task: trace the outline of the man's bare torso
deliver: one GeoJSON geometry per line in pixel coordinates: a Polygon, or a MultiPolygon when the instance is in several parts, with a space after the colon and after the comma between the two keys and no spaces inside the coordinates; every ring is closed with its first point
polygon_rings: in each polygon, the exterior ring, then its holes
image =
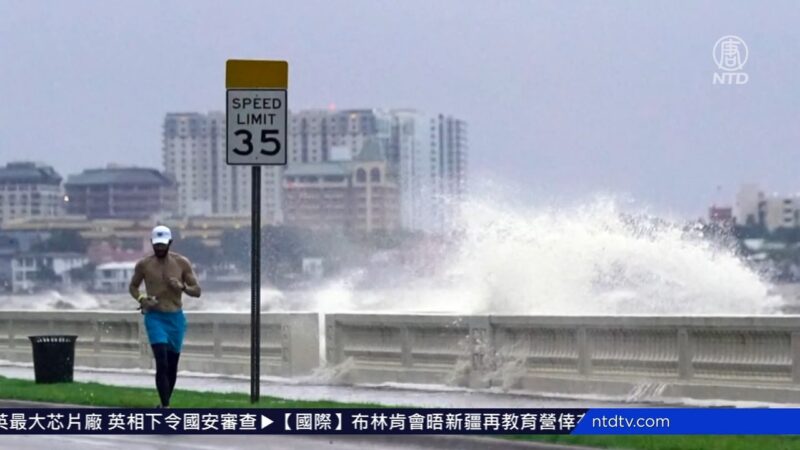
{"type": "Polygon", "coordinates": [[[158,304],[152,309],[165,312],[172,312],[182,309],[182,292],[170,286],[170,278],[176,279],[188,285],[197,285],[190,263],[184,256],[170,252],[165,258],[159,258],[153,255],[144,258],[137,262],[134,277],[134,282],[139,278],[144,279],[147,295],[157,298],[158,304]]]}

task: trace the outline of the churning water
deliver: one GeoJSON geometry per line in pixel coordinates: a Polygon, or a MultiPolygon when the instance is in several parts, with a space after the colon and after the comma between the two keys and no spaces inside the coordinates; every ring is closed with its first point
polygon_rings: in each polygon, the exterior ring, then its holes
{"type": "Polygon", "coordinates": [[[588,204],[566,209],[525,209],[503,206],[495,202],[472,202],[464,205],[457,245],[448,257],[444,273],[425,279],[410,280],[407,289],[363,292],[352,288],[367,274],[355,274],[352,279],[340,279],[314,294],[314,308],[325,311],[355,310],[428,311],[475,313],[552,315],[667,314],[776,314],[781,304],[780,297],[769,295],[769,286],[730,249],[702,236],[687,232],[680,226],[646,217],[623,214],[613,200],[599,199],[588,204]]]}
{"type": "MultiPolygon", "coordinates": [[[[729,249],[709,239],[686,231],[680,226],[646,216],[622,213],[616,201],[598,199],[583,205],[566,208],[526,208],[506,206],[496,201],[477,201],[464,204],[453,242],[436,274],[423,277],[395,274],[391,268],[365,268],[351,272],[311,290],[281,292],[270,288],[262,291],[263,310],[308,310],[326,312],[433,312],[549,315],[684,314],[777,314],[781,297],[769,295],[769,285],[729,249]],[[376,287],[375,280],[394,278],[393,282],[376,287]]],[[[52,293],[29,297],[0,297],[0,309],[133,309],[134,302],[125,295],[99,296],[83,293],[60,294],[52,293]]],[[[209,292],[198,300],[187,298],[186,310],[229,311],[249,311],[249,290],[235,292],[209,292]]]]}

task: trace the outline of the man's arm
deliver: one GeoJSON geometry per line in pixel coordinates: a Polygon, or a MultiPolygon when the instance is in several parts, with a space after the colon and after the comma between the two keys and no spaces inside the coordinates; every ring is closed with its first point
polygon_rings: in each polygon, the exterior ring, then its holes
{"type": "Polygon", "coordinates": [[[183,291],[188,295],[194,297],[200,297],[201,293],[201,289],[192,268],[192,266],[188,259],[183,258],[184,266],[182,280],[184,284],[184,288],[183,291]]]}
{"type": "Polygon", "coordinates": [[[140,297],[142,294],[139,289],[139,287],[144,279],[144,273],[143,264],[140,260],[135,266],[134,272],[129,285],[129,292],[132,297],[138,301],[140,301],[140,297]]]}

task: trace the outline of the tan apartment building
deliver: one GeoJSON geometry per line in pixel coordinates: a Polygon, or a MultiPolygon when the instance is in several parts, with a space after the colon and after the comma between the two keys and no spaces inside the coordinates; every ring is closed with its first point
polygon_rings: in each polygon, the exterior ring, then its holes
{"type": "Polygon", "coordinates": [[[359,232],[386,231],[394,230],[400,227],[399,187],[396,180],[392,175],[377,143],[367,143],[356,161],[338,161],[298,164],[290,164],[284,173],[285,215],[287,225],[321,231],[359,232]]]}

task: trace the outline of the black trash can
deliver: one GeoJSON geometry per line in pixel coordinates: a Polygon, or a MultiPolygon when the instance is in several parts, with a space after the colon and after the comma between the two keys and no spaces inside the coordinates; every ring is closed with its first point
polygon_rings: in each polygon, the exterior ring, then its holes
{"type": "Polygon", "coordinates": [[[73,382],[73,373],[76,336],[72,335],[45,335],[43,336],[28,336],[32,344],[35,376],[36,383],[48,383],[73,382]]]}

